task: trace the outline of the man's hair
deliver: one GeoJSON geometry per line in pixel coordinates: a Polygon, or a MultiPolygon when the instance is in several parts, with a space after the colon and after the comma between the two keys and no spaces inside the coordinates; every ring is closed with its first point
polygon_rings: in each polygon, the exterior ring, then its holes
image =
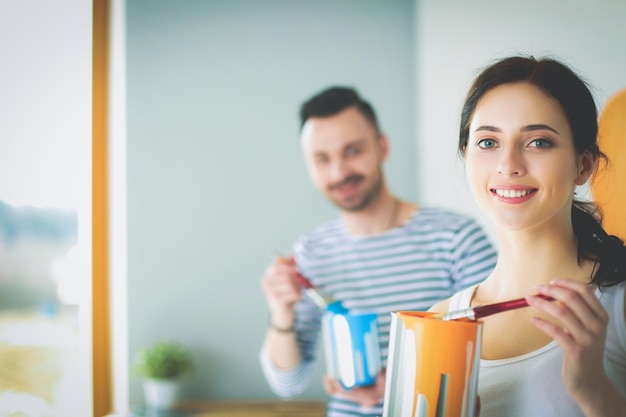
{"type": "Polygon", "coordinates": [[[327,117],[335,115],[350,107],[354,107],[370,122],[377,132],[379,132],[379,128],[375,112],[373,108],[366,100],[362,99],[358,92],[354,88],[338,86],[332,86],[318,93],[303,103],[300,110],[300,114],[301,128],[310,117],[327,117]]]}

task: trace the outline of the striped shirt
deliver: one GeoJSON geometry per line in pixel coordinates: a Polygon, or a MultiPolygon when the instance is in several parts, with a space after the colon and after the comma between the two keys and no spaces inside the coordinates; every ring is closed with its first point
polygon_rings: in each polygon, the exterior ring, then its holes
{"type": "MultiPolygon", "coordinates": [[[[390,311],[409,310],[426,311],[436,302],[485,279],[494,268],[496,261],[496,252],[481,227],[472,218],[438,208],[421,208],[403,225],[374,236],[352,236],[341,218],[321,225],[299,239],[294,246],[294,255],[300,272],[325,292],[339,300],[350,310],[377,312],[380,335],[381,364],[386,365],[391,317],[390,311]]],[[[319,343],[322,311],[307,297],[296,305],[296,332],[302,360],[297,367],[287,371],[274,368],[267,352],[262,348],[260,356],[263,372],[272,390],[281,398],[292,398],[300,394],[308,385],[319,343]]],[[[328,405],[328,417],[382,416],[382,402],[374,407],[364,407],[341,398],[332,398],[328,405]]]]}

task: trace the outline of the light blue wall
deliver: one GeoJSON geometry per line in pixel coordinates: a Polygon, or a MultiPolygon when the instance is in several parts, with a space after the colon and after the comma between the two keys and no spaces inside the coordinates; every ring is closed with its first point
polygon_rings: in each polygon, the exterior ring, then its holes
{"type": "MultiPolygon", "coordinates": [[[[321,221],[333,218],[336,212],[309,183],[299,148],[297,114],[300,103],[313,93],[335,83],[354,85],[377,107],[381,124],[391,140],[391,156],[385,168],[391,188],[403,198],[414,199],[417,194],[414,113],[414,21],[412,0],[345,0],[341,1],[247,0],[184,1],[128,0],[127,5],[127,112],[129,349],[131,356],[141,347],[160,338],[174,338],[191,347],[199,365],[198,373],[186,383],[184,395],[193,398],[260,398],[272,396],[262,376],[257,354],[267,327],[268,314],[259,279],[276,250],[287,253],[294,239],[321,221]]],[[[304,397],[323,397],[321,371],[304,397]]],[[[131,403],[143,400],[136,380],[131,386],[131,403]]]]}

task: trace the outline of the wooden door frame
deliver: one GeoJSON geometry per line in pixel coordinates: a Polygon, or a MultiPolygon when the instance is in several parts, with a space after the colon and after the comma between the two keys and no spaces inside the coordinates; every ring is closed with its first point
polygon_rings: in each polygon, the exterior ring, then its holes
{"type": "Polygon", "coordinates": [[[93,0],[92,71],[92,276],[92,370],[93,396],[93,417],[103,417],[113,412],[110,320],[109,261],[109,177],[108,130],[110,22],[110,0],[93,0]]]}

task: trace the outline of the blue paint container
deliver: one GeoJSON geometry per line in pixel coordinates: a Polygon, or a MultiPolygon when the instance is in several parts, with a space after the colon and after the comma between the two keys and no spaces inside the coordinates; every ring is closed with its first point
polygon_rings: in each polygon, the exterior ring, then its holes
{"type": "Polygon", "coordinates": [[[340,303],[336,302],[328,305],[322,317],[322,327],[327,374],[339,382],[347,390],[355,387],[371,385],[375,383],[381,368],[379,338],[379,333],[376,313],[363,313],[351,312],[344,308],[340,303]]]}

